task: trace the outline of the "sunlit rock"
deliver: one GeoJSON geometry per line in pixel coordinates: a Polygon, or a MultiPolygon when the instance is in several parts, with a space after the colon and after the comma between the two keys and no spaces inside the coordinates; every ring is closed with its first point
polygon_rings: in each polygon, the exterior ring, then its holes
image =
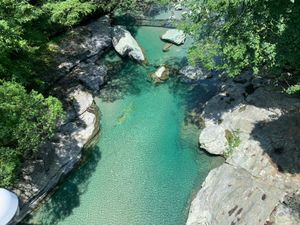
{"type": "Polygon", "coordinates": [[[184,43],[186,38],[186,34],[183,31],[175,29],[170,29],[166,31],[161,37],[162,40],[167,41],[173,43],[177,45],[180,45],[184,43]]]}
{"type": "Polygon", "coordinates": [[[120,26],[117,26],[113,28],[113,35],[112,42],[115,49],[121,56],[128,56],[133,59],[139,62],[144,63],[146,62],[146,59],[144,55],[143,51],[137,42],[132,36],[129,31],[128,31],[120,26]]]}

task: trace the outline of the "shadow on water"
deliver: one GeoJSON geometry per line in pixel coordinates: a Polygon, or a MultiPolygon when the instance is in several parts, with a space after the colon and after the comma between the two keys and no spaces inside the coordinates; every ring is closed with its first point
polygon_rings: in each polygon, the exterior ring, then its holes
{"type": "Polygon", "coordinates": [[[54,193],[48,201],[38,209],[37,215],[34,219],[30,216],[22,223],[19,225],[54,225],[59,223],[72,214],[74,209],[80,206],[80,197],[87,191],[92,174],[94,173],[99,162],[101,158],[101,153],[99,148],[97,146],[89,151],[85,164],[81,166],[78,170],[73,171],[65,181],[60,185],[58,190],[54,193]]]}

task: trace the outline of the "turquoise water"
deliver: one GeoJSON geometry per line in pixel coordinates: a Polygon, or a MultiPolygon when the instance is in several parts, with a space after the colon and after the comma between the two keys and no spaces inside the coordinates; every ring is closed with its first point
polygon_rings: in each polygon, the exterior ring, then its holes
{"type": "Polygon", "coordinates": [[[194,125],[186,122],[185,118],[195,107],[199,107],[214,91],[214,81],[207,81],[195,86],[179,84],[174,77],[164,84],[156,86],[147,81],[147,75],[155,70],[154,65],[167,63],[178,67],[184,60],[186,50],[190,43],[189,39],[184,46],[178,47],[174,45],[168,53],[162,53],[163,42],[158,37],[165,30],[161,28],[142,27],[132,31],[143,48],[149,62],[149,66],[142,66],[130,61],[121,62],[113,53],[107,55],[105,62],[110,61],[121,67],[120,71],[112,75],[111,79],[101,92],[96,101],[101,111],[101,135],[100,140],[96,147],[91,151],[91,155],[86,164],[69,176],[52,197],[33,214],[28,223],[33,224],[60,225],[185,225],[189,203],[193,195],[211,168],[219,164],[221,159],[210,157],[199,151],[198,146],[199,129],[194,125]]]}

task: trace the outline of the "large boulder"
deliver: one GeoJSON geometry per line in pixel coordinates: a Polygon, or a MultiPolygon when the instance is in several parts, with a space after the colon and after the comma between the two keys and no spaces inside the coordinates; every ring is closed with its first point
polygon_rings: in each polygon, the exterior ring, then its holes
{"type": "Polygon", "coordinates": [[[186,34],[183,31],[175,29],[170,29],[166,31],[161,37],[162,40],[173,43],[177,45],[180,45],[184,43],[186,38],[186,34]]]}
{"type": "Polygon", "coordinates": [[[130,33],[130,32],[120,26],[117,26],[113,28],[113,35],[112,42],[115,49],[121,56],[128,56],[133,59],[139,62],[144,63],[146,62],[146,59],[144,55],[143,51],[137,42],[130,33]]]}
{"type": "Polygon", "coordinates": [[[277,188],[256,178],[242,168],[236,167],[225,164],[220,167],[210,172],[197,195],[191,205],[187,222],[186,225],[227,225],[232,224],[241,225],[245,224],[250,225],[260,225],[265,224],[273,210],[277,206],[278,202],[283,200],[284,192],[277,188]]]}
{"type": "Polygon", "coordinates": [[[221,92],[206,103],[202,116],[205,124],[199,139],[201,147],[213,154],[220,154],[226,156],[226,163],[219,168],[210,172],[204,184],[192,204],[187,224],[194,225],[234,224],[238,225],[249,224],[253,225],[272,224],[298,224],[300,219],[296,212],[299,208],[299,198],[290,193],[298,193],[299,197],[300,183],[300,100],[268,89],[268,81],[261,78],[252,78],[245,74],[237,79],[226,81],[221,87],[221,92]],[[233,144],[232,140],[228,139],[228,133],[232,132],[237,131],[236,135],[238,140],[237,144],[233,144]],[[286,195],[291,196],[288,201],[283,199],[286,195]]]}

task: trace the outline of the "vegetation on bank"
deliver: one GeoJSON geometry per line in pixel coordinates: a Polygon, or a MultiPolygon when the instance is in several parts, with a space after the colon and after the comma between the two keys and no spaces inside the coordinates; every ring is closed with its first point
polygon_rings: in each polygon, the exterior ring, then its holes
{"type": "Polygon", "coordinates": [[[62,119],[63,111],[61,103],[54,97],[50,96],[46,93],[47,85],[44,81],[45,76],[47,76],[45,68],[46,66],[45,57],[41,57],[43,53],[45,44],[50,41],[53,36],[72,27],[93,16],[108,13],[123,7],[126,8],[132,7],[139,2],[135,0],[125,0],[121,1],[113,0],[50,0],[46,1],[38,0],[0,0],[0,119],[0,187],[10,187],[15,181],[25,159],[34,157],[40,146],[45,140],[51,137],[59,120],[62,119]]]}
{"type": "Polygon", "coordinates": [[[227,158],[229,158],[233,153],[235,149],[236,148],[241,144],[240,135],[240,130],[237,130],[231,131],[227,129],[225,131],[225,137],[227,141],[228,145],[224,153],[224,157],[227,158]]]}
{"type": "Polygon", "coordinates": [[[185,4],[189,11],[185,16],[185,20],[181,26],[184,29],[194,37],[196,41],[195,46],[189,50],[189,60],[194,63],[198,61],[208,69],[224,70],[230,76],[235,76],[241,73],[245,69],[250,69],[254,74],[267,75],[271,78],[287,92],[291,94],[300,90],[300,19],[299,15],[300,9],[300,1],[288,0],[221,0],[217,1],[213,0],[186,0],[185,4]]]}

